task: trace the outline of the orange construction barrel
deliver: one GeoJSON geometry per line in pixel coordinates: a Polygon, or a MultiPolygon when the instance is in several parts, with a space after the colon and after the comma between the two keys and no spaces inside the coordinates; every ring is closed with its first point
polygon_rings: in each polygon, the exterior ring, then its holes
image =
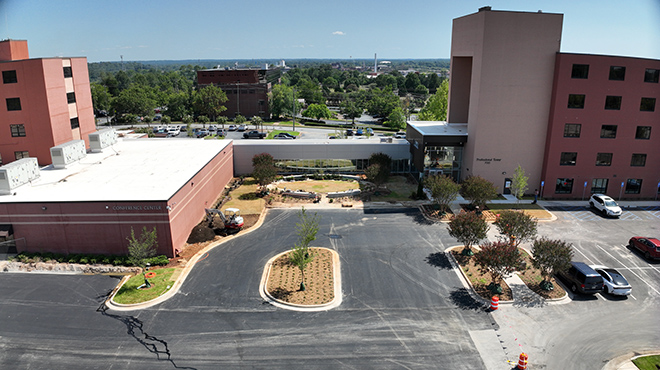
{"type": "Polygon", "coordinates": [[[497,296],[493,296],[491,302],[491,304],[490,309],[493,310],[493,311],[498,309],[499,299],[499,297],[497,296]]]}
{"type": "Polygon", "coordinates": [[[519,363],[518,361],[517,369],[523,370],[527,369],[528,359],[528,355],[524,353],[521,353],[519,357],[519,363]]]}

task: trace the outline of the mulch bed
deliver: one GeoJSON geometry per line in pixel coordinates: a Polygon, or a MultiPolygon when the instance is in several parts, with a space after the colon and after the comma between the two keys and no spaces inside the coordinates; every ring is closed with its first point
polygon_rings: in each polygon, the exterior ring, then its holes
{"type": "Polygon", "coordinates": [[[325,304],[331,302],[334,298],[334,284],[332,254],[329,250],[322,248],[309,248],[315,256],[305,270],[305,291],[300,291],[300,284],[302,276],[299,268],[290,262],[288,253],[281,256],[274,261],[271,267],[268,279],[266,290],[275,298],[292,304],[313,305],[325,304]]]}
{"type": "Polygon", "coordinates": [[[445,212],[441,212],[436,204],[426,204],[420,206],[421,212],[424,214],[426,218],[435,221],[451,221],[454,217],[453,213],[449,210],[445,212]]]}
{"type": "Polygon", "coordinates": [[[492,281],[490,274],[482,274],[474,263],[474,258],[472,257],[462,255],[461,252],[463,248],[462,247],[451,251],[453,256],[461,268],[472,284],[474,290],[479,296],[488,301],[490,301],[493,296],[498,296],[500,301],[509,301],[513,300],[512,292],[508,285],[502,280],[500,284],[503,290],[501,294],[493,294],[488,288],[488,286],[492,281]]]}

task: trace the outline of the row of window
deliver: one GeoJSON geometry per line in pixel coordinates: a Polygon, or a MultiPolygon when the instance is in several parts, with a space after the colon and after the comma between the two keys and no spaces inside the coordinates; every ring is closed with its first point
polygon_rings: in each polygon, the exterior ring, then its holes
{"type": "MultiPolygon", "coordinates": [[[[18,111],[22,110],[22,108],[20,98],[16,97],[14,98],[6,98],[6,106],[8,111],[18,111]]],[[[67,96],[67,101],[69,104],[77,102],[76,101],[75,92],[70,92],[66,94],[67,96]]]]}
{"type": "MultiPolygon", "coordinates": [[[[562,152],[560,158],[560,165],[565,166],[575,166],[577,161],[577,152],[562,152]]],[[[597,153],[595,165],[598,166],[611,166],[612,163],[613,153],[597,153]]],[[[639,153],[633,153],[631,158],[630,167],[644,167],[646,162],[647,154],[639,153]]]]}
{"type": "MultiPolygon", "coordinates": [[[[6,71],[2,71],[2,76],[4,85],[5,84],[18,83],[17,75],[16,70],[8,70],[6,71]]],[[[72,68],[69,66],[65,67],[63,67],[63,74],[65,78],[71,78],[72,76],[72,68]]]]}
{"type": "MultiPolygon", "coordinates": [[[[586,96],[585,94],[569,94],[567,107],[571,109],[583,109],[585,104],[586,96]]],[[[604,109],[609,110],[621,110],[622,96],[606,96],[605,102],[604,109]]],[[[646,97],[642,97],[640,103],[640,111],[649,112],[654,112],[655,110],[656,98],[646,97]]]]}
{"type": "MultiPolygon", "coordinates": [[[[588,79],[589,71],[589,64],[573,64],[571,74],[571,78],[576,79],[588,79]]],[[[610,66],[609,75],[609,80],[624,81],[626,72],[626,67],[622,66],[610,66]]],[[[660,79],[660,70],[656,69],[646,68],[644,75],[644,82],[654,83],[658,83],[660,79]]]]}
{"type": "MultiPolygon", "coordinates": [[[[573,138],[579,138],[581,134],[581,124],[570,123],[566,123],[564,129],[564,137],[573,138]]],[[[616,138],[617,130],[619,125],[602,125],[600,137],[603,138],[616,138]]],[[[646,140],[650,139],[651,131],[652,126],[637,126],[636,128],[635,139],[639,139],[646,140]]]]}
{"type": "MultiPolygon", "coordinates": [[[[574,178],[558,178],[556,183],[555,194],[571,194],[573,190],[574,178]]],[[[623,185],[625,187],[624,194],[641,194],[642,179],[627,179],[623,185]]],[[[600,193],[607,193],[608,179],[604,178],[592,179],[591,194],[600,193]]],[[[585,182],[585,188],[587,183],[585,182]]]]}
{"type": "MultiPolygon", "coordinates": [[[[26,137],[26,132],[24,124],[11,124],[10,127],[11,136],[14,137],[26,137]]],[[[78,117],[74,117],[76,118],[71,118],[70,121],[71,129],[79,128],[79,121],[78,117]]]]}

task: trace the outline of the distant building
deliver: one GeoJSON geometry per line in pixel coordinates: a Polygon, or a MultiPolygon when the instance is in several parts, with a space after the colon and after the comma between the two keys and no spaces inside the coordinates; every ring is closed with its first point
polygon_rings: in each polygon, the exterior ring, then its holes
{"type": "Polygon", "coordinates": [[[74,140],[84,140],[89,148],[88,134],[96,131],[86,57],[68,58],[40,58],[30,59],[26,40],[0,40],[0,70],[2,74],[2,86],[0,93],[0,164],[5,164],[26,157],[35,157],[40,165],[51,164],[50,148],[74,140]]]}
{"type": "Polygon", "coordinates": [[[279,69],[268,70],[264,69],[207,69],[197,71],[198,85],[201,87],[212,84],[219,87],[226,93],[228,100],[225,104],[226,110],[222,114],[228,117],[234,117],[239,114],[247,118],[258,116],[265,119],[270,118],[269,103],[269,93],[271,92],[272,84],[279,81],[280,73],[279,69]]]}

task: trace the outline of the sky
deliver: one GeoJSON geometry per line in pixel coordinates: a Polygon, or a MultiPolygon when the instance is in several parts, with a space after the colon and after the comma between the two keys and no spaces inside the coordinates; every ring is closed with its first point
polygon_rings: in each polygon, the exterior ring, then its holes
{"type": "Polygon", "coordinates": [[[336,0],[332,1],[262,0],[245,1],[209,0],[184,1],[168,0],[0,0],[0,39],[28,40],[30,57],[85,56],[89,62],[110,61],[125,61],[207,59],[328,59],[373,58],[376,52],[379,60],[402,59],[450,58],[452,19],[477,12],[481,6],[491,6],[493,10],[544,12],[564,14],[561,52],[613,55],[660,59],[660,0],[554,0],[550,1],[526,0],[477,1],[469,0],[380,0],[336,0]]]}

